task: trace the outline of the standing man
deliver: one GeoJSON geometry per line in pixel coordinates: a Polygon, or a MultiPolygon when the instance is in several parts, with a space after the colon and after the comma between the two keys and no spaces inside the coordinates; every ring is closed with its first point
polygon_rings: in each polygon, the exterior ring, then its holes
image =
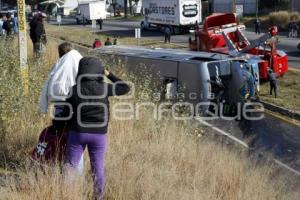
{"type": "Polygon", "coordinates": [[[4,22],[2,27],[5,32],[6,36],[7,37],[11,37],[11,36],[13,33],[13,22],[11,16],[11,15],[9,12],[6,16],[7,20],[5,21],[4,22]]]}
{"type": "Polygon", "coordinates": [[[84,14],[82,15],[83,25],[84,27],[86,24],[86,20],[84,14]]]}
{"type": "Polygon", "coordinates": [[[268,79],[270,83],[270,95],[272,95],[274,89],[275,98],[277,98],[277,85],[276,74],[271,70],[273,69],[269,69],[268,72],[268,79]]]}
{"type": "Polygon", "coordinates": [[[254,23],[255,25],[255,32],[256,34],[260,34],[260,27],[261,23],[259,19],[260,18],[257,18],[254,23]]]}
{"type": "Polygon", "coordinates": [[[298,32],[299,26],[298,26],[296,21],[293,21],[292,26],[292,36],[293,38],[297,38],[297,34],[298,32]]]}
{"type": "Polygon", "coordinates": [[[289,34],[288,32],[288,37],[292,37],[293,33],[293,22],[289,22],[288,26],[289,34]]]}
{"type": "Polygon", "coordinates": [[[37,55],[42,54],[45,50],[45,46],[47,42],[45,30],[43,22],[43,17],[41,13],[39,13],[34,16],[29,25],[30,25],[30,35],[31,41],[32,39],[34,53],[37,55]]]}
{"type": "Polygon", "coordinates": [[[166,42],[170,43],[171,37],[171,32],[170,27],[166,26],[165,29],[165,43],[168,43],[166,42]]]}
{"type": "Polygon", "coordinates": [[[103,23],[103,19],[101,17],[98,21],[97,19],[99,26],[100,30],[102,30],[103,23]]]}

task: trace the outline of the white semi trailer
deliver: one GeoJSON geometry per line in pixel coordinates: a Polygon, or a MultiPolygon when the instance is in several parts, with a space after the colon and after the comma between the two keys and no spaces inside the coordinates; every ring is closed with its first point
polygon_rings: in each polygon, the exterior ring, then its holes
{"type": "Polygon", "coordinates": [[[143,5],[145,16],[144,20],[141,23],[141,29],[148,29],[154,27],[158,29],[163,29],[168,26],[175,34],[183,32],[187,30],[193,29],[195,27],[196,23],[200,23],[202,20],[201,4],[201,0],[143,0],[143,5]]]}
{"type": "Polygon", "coordinates": [[[85,2],[79,3],[78,8],[79,12],[76,18],[78,24],[81,22],[85,23],[89,23],[93,20],[97,20],[101,18],[102,19],[106,19],[107,15],[106,6],[106,1],[104,0],[100,0],[102,1],[95,1],[85,2]]]}

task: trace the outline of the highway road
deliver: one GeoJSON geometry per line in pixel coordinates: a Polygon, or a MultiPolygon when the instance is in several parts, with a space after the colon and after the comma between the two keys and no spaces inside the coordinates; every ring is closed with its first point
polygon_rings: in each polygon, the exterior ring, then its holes
{"type": "MultiPolygon", "coordinates": [[[[102,33],[112,35],[116,35],[122,37],[134,37],[135,32],[134,31],[135,28],[140,27],[140,21],[124,20],[105,20],[103,26],[102,33]]],[[[289,67],[298,68],[300,69],[300,52],[297,48],[298,43],[300,43],[300,38],[289,38],[281,35],[279,38],[278,50],[282,50],[288,54],[289,58],[289,67]]],[[[149,31],[145,30],[147,31],[142,31],[142,37],[144,38],[163,41],[164,39],[163,33],[158,31],[149,31]]],[[[194,34],[186,34],[184,35],[178,35],[172,36],[171,42],[186,46],[188,42],[188,38],[194,34]]],[[[72,26],[80,26],[83,28],[87,28],[91,29],[91,25],[81,26],[83,25],[76,25],[75,19],[63,19],[62,24],[72,26]]],[[[251,41],[259,37],[251,30],[247,30],[244,32],[246,37],[251,41]]]]}

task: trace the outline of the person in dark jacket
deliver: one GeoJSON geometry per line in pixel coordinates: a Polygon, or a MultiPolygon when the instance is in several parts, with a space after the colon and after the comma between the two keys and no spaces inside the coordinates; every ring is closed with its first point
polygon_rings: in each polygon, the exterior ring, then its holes
{"type": "Polygon", "coordinates": [[[6,16],[7,20],[5,21],[4,22],[2,27],[5,32],[6,36],[6,37],[10,38],[12,36],[13,32],[13,24],[14,26],[11,15],[9,12],[6,16]]]}
{"type": "Polygon", "coordinates": [[[129,86],[110,72],[104,69],[101,62],[97,58],[89,57],[85,57],[80,60],[77,80],[77,84],[73,88],[72,96],[67,101],[72,106],[73,114],[68,127],[69,129],[65,160],[66,164],[66,173],[71,172],[77,167],[85,148],[88,148],[91,164],[92,171],[95,183],[95,191],[96,199],[100,199],[103,198],[104,192],[105,180],[104,163],[107,144],[107,130],[109,119],[109,97],[116,95],[123,95],[129,92],[129,86]],[[103,75],[112,81],[112,85],[103,81],[103,75]]]}
{"type": "Polygon", "coordinates": [[[171,31],[170,27],[166,26],[165,29],[165,33],[164,31],[165,37],[165,43],[168,43],[166,42],[170,43],[171,37],[171,31]]]}
{"type": "Polygon", "coordinates": [[[289,32],[288,33],[288,37],[292,37],[293,33],[293,22],[289,22],[288,27],[289,32]]]}
{"type": "Polygon", "coordinates": [[[103,19],[101,18],[97,20],[97,21],[99,25],[100,30],[102,30],[103,24],[103,19]]]}
{"type": "Polygon", "coordinates": [[[298,24],[294,21],[292,24],[292,36],[293,38],[297,38],[299,28],[298,24]]]}
{"type": "Polygon", "coordinates": [[[270,83],[270,95],[272,95],[274,89],[275,98],[277,98],[277,85],[276,74],[271,70],[273,69],[269,69],[268,72],[268,79],[270,83]]]}
{"type": "Polygon", "coordinates": [[[255,32],[256,34],[260,34],[261,33],[260,28],[261,23],[259,19],[260,18],[257,18],[254,23],[255,27],[255,32]]]}
{"type": "Polygon", "coordinates": [[[46,34],[43,22],[43,18],[42,14],[36,14],[31,21],[29,25],[30,25],[30,35],[31,41],[32,39],[34,53],[37,55],[41,54],[45,51],[45,47],[43,46],[47,44],[46,34]]]}
{"type": "Polygon", "coordinates": [[[112,44],[111,40],[108,36],[107,40],[106,40],[104,45],[107,46],[111,46],[112,44]]]}

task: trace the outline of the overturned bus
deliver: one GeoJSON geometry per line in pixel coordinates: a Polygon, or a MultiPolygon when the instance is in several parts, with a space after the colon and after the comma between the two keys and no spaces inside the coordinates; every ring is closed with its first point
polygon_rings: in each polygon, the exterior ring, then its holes
{"type": "Polygon", "coordinates": [[[181,102],[187,102],[193,104],[201,113],[209,111],[210,105],[212,103],[218,104],[222,103],[222,114],[235,114],[237,103],[243,103],[251,99],[255,99],[257,94],[256,91],[259,85],[259,74],[257,62],[250,60],[243,59],[235,60],[226,55],[214,53],[200,52],[194,52],[181,50],[167,49],[148,49],[139,47],[121,46],[110,46],[96,49],[94,53],[99,57],[110,61],[114,60],[125,66],[128,71],[134,74],[142,70],[147,69],[147,73],[151,74],[152,80],[156,82],[156,87],[162,88],[161,93],[164,101],[181,102]]]}

